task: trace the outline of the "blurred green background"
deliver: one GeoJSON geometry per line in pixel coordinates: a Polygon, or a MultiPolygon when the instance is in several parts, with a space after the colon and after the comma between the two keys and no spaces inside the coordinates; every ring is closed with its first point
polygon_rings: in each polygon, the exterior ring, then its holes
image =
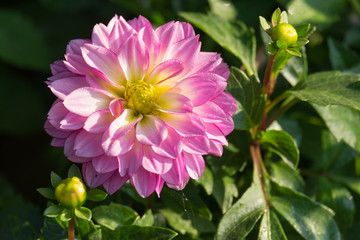
{"type": "MultiPolygon", "coordinates": [[[[295,25],[305,22],[309,22],[316,26],[318,30],[312,35],[307,50],[310,73],[322,70],[342,70],[353,68],[352,72],[360,73],[360,58],[358,54],[360,50],[360,0],[291,0],[280,0],[276,1],[264,0],[240,0],[228,2],[213,0],[57,0],[1,0],[0,5],[0,149],[1,156],[0,182],[0,240],[10,223],[14,227],[19,223],[28,220],[26,215],[21,215],[21,208],[33,209],[27,215],[37,215],[46,207],[46,200],[36,192],[36,188],[50,186],[49,175],[53,170],[63,177],[70,164],[63,155],[63,149],[50,146],[51,137],[46,134],[43,127],[49,109],[55,98],[44,82],[51,75],[49,65],[56,60],[63,59],[67,43],[72,39],[91,37],[92,27],[97,23],[107,23],[116,13],[129,20],[140,15],[146,16],[156,27],[172,20],[182,20],[177,13],[183,11],[200,12],[205,13],[211,11],[216,14],[228,17],[232,21],[239,20],[254,28],[257,36],[258,50],[258,64],[262,73],[266,57],[260,34],[258,16],[263,16],[269,19],[275,8],[280,7],[294,15],[288,20],[295,25]],[[342,66],[334,62],[338,53],[337,48],[350,52],[342,66]],[[11,222],[3,223],[10,218],[11,222]],[[333,56],[332,61],[328,56],[333,56]]],[[[196,32],[201,34],[202,51],[219,51],[228,64],[240,67],[241,63],[229,53],[223,50],[210,38],[196,28],[196,32]]],[[[42,225],[39,219],[34,221],[32,231],[38,231],[42,225]]]]}

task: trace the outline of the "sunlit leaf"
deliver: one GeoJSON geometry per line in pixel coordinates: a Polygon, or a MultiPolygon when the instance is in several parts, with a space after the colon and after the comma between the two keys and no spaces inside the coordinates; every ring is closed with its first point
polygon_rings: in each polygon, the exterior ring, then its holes
{"type": "Polygon", "coordinates": [[[275,213],[271,210],[266,210],[268,211],[265,211],[260,225],[259,234],[258,240],[286,240],[287,238],[282,227],[278,218],[275,213]]]}
{"type": "Polygon", "coordinates": [[[172,230],[164,228],[158,227],[133,226],[121,226],[123,227],[119,227],[111,234],[109,239],[116,240],[131,240],[136,239],[157,240],[168,240],[173,239],[176,235],[177,237],[177,233],[172,230]]]}
{"type": "Polygon", "coordinates": [[[94,188],[96,189],[90,189],[87,193],[87,195],[86,199],[92,201],[100,201],[104,200],[107,196],[107,193],[99,189],[98,189],[94,188]]]}
{"type": "Polygon", "coordinates": [[[92,217],[92,213],[91,210],[85,207],[81,207],[76,209],[75,210],[75,215],[79,218],[89,221],[90,221],[91,217],[92,217]]]}

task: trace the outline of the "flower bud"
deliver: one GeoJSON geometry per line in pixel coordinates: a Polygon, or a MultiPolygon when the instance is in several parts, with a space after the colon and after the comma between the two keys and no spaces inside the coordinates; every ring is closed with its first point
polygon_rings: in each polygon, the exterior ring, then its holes
{"type": "Polygon", "coordinates": [[[298,35],[294,27],[291,25],[287,23],[281,23],[279,24],[278,24],[273,28],[271,36],[272,40],[275,41],[280,40],[285,42],[288,46],[292,44],[297,42],[298,35]]]}
{"type": "Polygon", "coordinates": [[[86,195],[87,195],[85,186],[80,179],[76,177],[71,177],[73,178],[68,178],[64,180],[56,187],[55,192],[55,196],[58,202],[65,207],[69,209],[72,209],[77,208],[81,206],[85,203],[86,199],[86,195]]]}

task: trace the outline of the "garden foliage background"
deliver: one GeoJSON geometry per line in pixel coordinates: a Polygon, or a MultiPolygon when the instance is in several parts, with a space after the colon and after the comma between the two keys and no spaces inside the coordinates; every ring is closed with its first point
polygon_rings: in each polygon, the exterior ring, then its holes
{"type": "MultiPolygon", "coordinates": [[[[43,82],[50,76],[49,63],[62,58],[67,44],[71,39],[89,38],[93,26],[100,22],[107,23],[115,14],[122,15],[126,20],[142,15],[158,26],[172,20],[184,20],[181,16],[189,16],[181,12],[212,13],[232,22],[241,21],[256,34],[256,65],[262,80],[267,57],[260,30],[259,15],[269,19],[277,6],[294,14],[288,18],[291,24],[311,23],[317,30],[312,34],[303,59],[293,58],[280,76],[274,95],[291,87],[296,78],[303,78],[308,74],[320,71],[337,70],[360,74],[360,2],[356,0],[280,0],[276,1],[262,0],[242,0],[227,2],[220,0],[49,0],[2,0],[0,4],[0,148],[1,156],[0,179],[0,239],[34,239],[42,235],[47,239],[59,239],[63,237],[54,223],[45,221],[42,212],[46,206],[46,199],[36,192],[36,188],[50,186],[49,175],[53,171],[64,177],[71,163],[63,156],[63,149],[49,146],[51,139],[43,129],[47,112],[55,98],[43,82]]],[[[300,151],[299,171],[288,170],[281,162],[271,165],[270,173],[295,189],[328,206],[336,212],[335,218],[344,239],[360,239],[360,157],[356,157],[360,148],[360,111],[341,106],[326,108],[302,102],[297,104],[279,120],[281,127],[292,135],[300,151]]],[[[222,216],[242,195],[252,182],[252,165],[249,152],[249,132],[237,129],[227,138],[230,142],[222,158],[210,156],[206,158],[207,167],[203,176],[198,182],[191,180],[184,190],[179,192],[165,187],[159,200],[155,194],[143,200],[136,194],[134,189],[126,185],[118,192],[105,200],[105,204],[112,202],[129,206],[141,216],[145,213],[151,216],[151,225],[171,228],[179,234],[175,239],[213,239],[222,216]]],[[[219,46],[214,40],[199,29],[195,28],[202,42],[202,51],[219,51],[229,66],[241,67],[241,62],[233,55],[219,46]]],[[[280,219],[289,239],[302,239],[290,225],[280,219]]],[[[131,212],[132,216],[121,224],[131,224],[137,217],[137,213],[131,212]]],[[[256,239],[259,227],[255,227],[247,239],[256,239]]]]}

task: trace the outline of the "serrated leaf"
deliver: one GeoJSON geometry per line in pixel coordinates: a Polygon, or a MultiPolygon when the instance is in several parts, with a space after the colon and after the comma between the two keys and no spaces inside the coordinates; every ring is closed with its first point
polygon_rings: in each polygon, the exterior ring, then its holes
{"type": "Polygon", "coordinates": [[[299,82],[290,92],[298,98],[303,101],[307,101],[315,103],[323,106],[330,105],[343,105],[351,107],[360,110],[360,75],[350,74],[342,74],[338,72],[323,72],[310,75],[304,80],[299,82]]]}
{"type": "Polygon", "coordinates": [[[137,212],[136,212],[130,208],[125,206],[113,203],[110,203],[110,205],[103,205],[96,207],[92,210],[93,218],[97,223],[108,228],[112,230],[120,226],[132,224],[138,216],[137,212]]]}
{"type": "Polygon", "coordinates": [[[278,213],[282,215],[303,238],[308,239],[321,240],[325,239],[340,240],[341,236],[338,227],[333,219],[334,214],[332,210],[319,203],[315,202],[305,195],[280,186],[272,181],[271,187],[270,198],[271,205],[275,208],[278,213]]]}
{"type": "Polygon", "coordinates": [[[52,171],[50,176],[51,180],[51,183],[54,188],[55,188],[59,185],[62,180],[62,178],[54,172],[52,171]]]}
{"type": "Polygon", "coordinates": [[[82,175],[80,169],[74,164],[72,164],[69,169],[68,172],[68,178],[75,177],[76,177],[82,180],[82,175]]]}
{"type": "Polygon", "coordinates": [[[287,47],[286,52],[293,56],[300,57],[302,56],[300,52],[296,49],[292,48],[288,48],[287,47]]]}
{"type": "Polygon", "coordinates": [[[244,113],[251,127],[257,126],[260,122],[263,114],[265,103],[264,97],[262,94],[262,88],[260,83],[258,79],[254,76],[248,78],[246,74],[242,71],[234,67],[231,67],[230,72],[230,76],[228,81],[227,90],[241,105],[241,109],[244,113]]]}
{"type": "Polygon", "coordinates": [[[271,19],[272,26],[274,27],[279,23],[281,12],[280,8],[277,8],[273,13],[271,19]]]}
{"type": "Polygon", "coordinates": [[[260,23],[263,30],[270,34],[271,26],[270,26],[265,18],[261,16],[259,16],[260,23]]]}
{"type": "Polygon", "coordinates": [[[121,226],[123,227],[118,227],[115,231],[110,234],[109,239],[116,240],[132,240],[136,239],[157,240],[170,240],[177,236],[177,233],[171,230],[166,228],[156,227],[131,226],[130,226],[121,226]]]}
{"type": "Polygon", "coordinates": [[[282,161],[279,161],[275,163],[272,162],[270,165],[270,172],[273,180],[281,186],[283,186],[294,190],[295,191],[299,192],[303,192],[303,190],[305,183],[298,171],[297,171],[293,168],[288,166],[288,164],[287,164],[282,161]]]}
{"type": "Polygon", "coordinates": [[[299,151],[293,138],[287,133],[283,131],[273,130],[268,130],[263,133],[260,140],[261,145],[267,147],[269,151],[271,151],[280,156],[283,161],[293,168],[296,168],[297,165],[299,160],[299,151]]]}
{"type": "Polygon", "coordinates": [[[258,240],[287,240],[287,238],[282,227],[280,222],[274,211],[267,209],[269,210],[265,211],[260,225],[258,240]]]}
{"type": "Polygon", "coordinates": [[[44,212],[43,215],[49,217],[56,217],[58,216],[63,212],[64,208],[64,207],[57,205],[52,205],[48,207],[47,207],[44,212]]]}
{"type": "Polygon", "coordinates": [[[220,221],[217,232],[216,237],[217,240],[238,239],[245,239],[246,237],[251,231],[265,210],[265,202],[261,188],[260,183],[255,179],[250,187],[236,203],[228,210],[220,221]]]}
{"type": "Polygon", "coordinates": [[[76,217],[89,221],[91,220],[92,214],[91,210],[85,207],[75,208],[75,213],[76,217]]]}
{"type": "Polygon", "coordinates": [[[63,221],[69,221],[73,218],[74,214],[74,210],[72,209],[67,209],[65,208],[63,212],[60,216],[60,220],[63,221]]]}
{"type": "Polygon", "coordinates": [[[249,75],[257,75],[256,65],[255,64],[256,46],[256,42],[253,30],[249,30],[242,22],[231,23],[225,20],[218,16],[210,14],[206,15],[201,13],[181,12],[179,15],[199,28],[209,35],[212,38],[221,46],[227,50],[240,59],[246,70],[249,75]]]}
{"type": "Polygon", "coordinates": [[[56,200],[55,195],[55,190],[51,188],[38,188],[37,191],[43,196],[49,199],[56,200]]]}
{"type": "Polygon", "coordinates": [[[93,189],[92,189],[87,192],[87,198],[85,199],[92,201],[101,201],[105,199],[106,199],[106,198],[108,194],[105,192],[99,189],[95,189],[97,188],[93,189]]]}
{"type": "Polygon", "coordinates": [[[345,70],[355,66],[356,64],[360,62],[360,57],[356,52],[351,50],[346,46],[336,40],[332,38],[328,38],[329,54],[329,58],[333,69],[336,70],[345,70]]]}

